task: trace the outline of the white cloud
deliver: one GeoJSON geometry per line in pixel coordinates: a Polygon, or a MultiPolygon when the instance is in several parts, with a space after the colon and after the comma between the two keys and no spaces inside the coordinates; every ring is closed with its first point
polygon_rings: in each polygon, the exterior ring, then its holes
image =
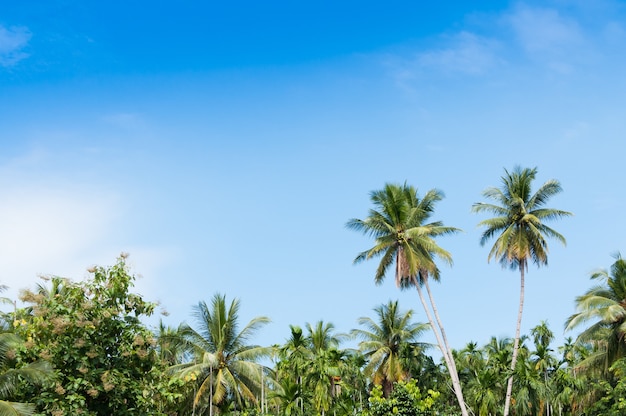
{"type": "Polygon", "coordinates": [[[470,32],[464,31],[446,38],[447,47],[436,49],[419,54],[416,61],[418,66],[422,68],[432,69],[444,72],[457,72],[469,74],[483,74],[493,67],[498,64],[499,60],[495,52],[498,47],[498,43],[491,39],[479,36],[470,32]]]}
{"type": "Polygon", "coordinates": [[[31,37],[30,31],[24,27],[7,27],[0,25],[0,66],[7,67],[13,66],[23,59],[27,58],[30,55],[22,50],[28,43],[31,37]]]}
{"type": "Polygon", "coordinates": [[[618,22],[611,21],[606,24],[603,30],[603,35],[605,40],[610,44],[616,44],[623,45],[626,41],[626,30],[622,24],[618,22]]]}
{"type": "Polygon", "coordinates": [[[87,264],[85,256],[97,249],[97,245],[108,233],[113,223],[117,210],[115,200],[109,195],[95,193],[84,190],[70,190],[57,187],[21,186],[10,189],[4,189],[0,197],[0,282],[9,286],[15,290],[31,286],[38,274],[57,274],[75,278],[83,277],[87,264]]]}
{"type": "Polygon", "coordinates": [[[583,40],[583,36],[579,27],[576,22],[561,15],[558,11],[550,9],[534,8],[526,6],[519,6],[506,19],[511,25],[522,47],[530,53],[553,52],[581,44],[583,40]]]}
{"type": "Polygon", "coordinates": [[[553,9],[531,7],[526,5],[518,5],[512,12],[506,15],[503,20],[512,30],[516,40],[520,46],[531,59],[543,62],[550,68],[558,72],[570,72],[573,67],[573,62],[585,54],[588,49],[585,37],[578,23],[574,20],[553,9]]]}
{"type": "Polygon", "coordinates": [[[26,186],[2,191],[0,198],[0,283],[9,286],[9,291],[1,294],[15,300],[21,289],[34,287],[41,275],[56,275],[78,280],[87,276],[86,268],[94,265],[111,266],[122,251],[131,253],[127,261],[132,273],[137,275],[134,292],[143,294],[148,301],[158,300],[165,293],[161,284],[163,277],[159,274],[163,268],[178,260],[177,248],[135,245],[128,242],[134,237],[119,237],[129,230],[122,230],[124,208],[120,196],[93,189],[78,188],[26,186]]]}
{"type": "Polygon", "coordinates": [[[500,48],[500,43],[496,40],[466,31],[462,31],[453,35],[444,35],[438,38],[438,43],[442,46],[416,52],[396,54],[386,56],[385,63],[398,87],[411,95],[415,92],[413,83],[421,78],[439,74],[446,75],[459,75],[480,76],[488,73],[503,63],[497,52],[500,48]]]}
{"type": "Polygon", "coordinates": [[[141,238],[132,229],[133,214],[125,202],[127,198],[119,187],[113,188],[98,182],[90,175],[83,175],[91,179],[84,180],[83,176],[71,172],[63,172],[59,167],[68,166],[68,160],[56,153],[40,148],[8,160],[0,166],[0,268],[0,283],[9,286],[10,290],[3,295],[15,300],[20,289],[31,288],[39,281],[38,275],[60,275],[75,280],[85,278],[87,268],[95,264],[106,266],[113,264],[122,250],[131,253],[129,263],[134,273],[147,276],[137,282],[137,292],[144,294],[148,300],[155,300],[159,291],[158,280],[159,271],[175,260],[177,251],[173,248],[133,243],[141,238]]]}
{"type": "Polygon", "coordinates": [[[134,113],[122,113],[118,113],[108,114],[102,117],[102,120],[108,124],[112,125],[119,128],[126,129],[135,129],[145,127],[146,123],[142,116],[138,114],[134,113]]]}
{"type": "MultiPolygon", "coordinates": [[[[576,19],[559,10],[531,6],[521,3],[496,16],[484,16],[473,19],[473,26],[480,28],[481,32],[465,28],[453,34],[442,34],[433,40],[433,46],[415,52],[399,54],[387,61],[392,70],[394,78],[400,87],[412,92],[411,84],[420,78],[436,75],[455,75],[476,77],[486,75],[493,76],[502,71],[519,67],[520,61],[516,58],[521,55],[532,62],[533,66],[537,64],[553,73],[562,74],[573,73],[578,67],[592,65],[597,62],[601,52],[576,19]],[[512,61],[518,64],[512,66],[512,61]]],[[[624,35],[624,28],[619,23],[605,24],[604,31],[605,41],[621,44],[624,35]]]]}

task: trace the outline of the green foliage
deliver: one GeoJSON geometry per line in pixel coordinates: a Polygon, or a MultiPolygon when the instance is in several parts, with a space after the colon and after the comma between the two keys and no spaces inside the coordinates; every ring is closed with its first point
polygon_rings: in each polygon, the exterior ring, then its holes
{"type": "Polygon", "coordinates": [[[375,246],[358,254],[353,263],[357,263],[377,257],[381,259],[375,275],[375,283],[381,284],[387,272],[395,262],[395,278],[397,287],[408,288],[431,275],[437,281],[439,278],[439,270],[435,262],[435,257],[451,265],[452,261],[451,254],[437,245],[435,241],[436,237],[453,234],[461,230],[446,226],[441,221],[428,222],[434,211],[435,204],[443,198],[443,193],[435,189],[429,190],[420,200],[416,188],[408,185],[386,184],[384,189],[371,192],[371,200],[375,208],[370,210],[368,217],[362,220],[354,218],[348,221],[347,228],[360,232],[375,239],[375,246]]]}
{"type": "Polygon", "coordinates": [[[274,390],[270,395],[271,401],[269,409],[282,416],[291,416],[332,414],[337,416],[359,414],[363,406],[364,397],[367,397],[367,381],[362,371],[366,359],[357,351],[338,348],[345,336],[334,334],[334,324],[319,321],[314,324],[306,324],[307,336],[299,326],[291,326],[291,335],[284,345],[276,348],[277,363],[276,368],[274,390]]]}
{"type": "Polygon", "coordinates": [[[357,263],[377,257],[381,258],[375,276],[375,283],[381,284],[388,270],[394,265],[396,285],[401,288],[415,287],[449,371],[453,389],[463,416],[467,416],[465,401],[450,347],[429,285],[429,279],[440,280],[440,271],[435,261],[436,259],[452,265],[452,257],[450,253],[439,246],[435,241],[437,237],[457,233],[459,229],[446,226],[440,221],[429,222],[437,202],[443,199],[443,192],[432,188],[420,200],[416,188],[405,184],[401,186],[387,183],[383,190],[373,191],[370,198],[374,206],[364,220],[353,218],[345,225],[350,229],[360,232],[375,239],[375,246],[358,254],[353,263],[357,263]],[[422,285],[426,288],[429,301],[425,299],[421,289],[422,285]]]}
{"type": "Polygon", "coordinates": [[[352,336],[360,338],[359,348],[369,361],[364,369],[365,375],[371,378],[375,384],[382,384],[385,396],[389,395],[395,382],[409,378],[409,368],[413,360],[428,346],[417,342],[417,338],[429,328],[427,324],[412,322],[413,311],[400,312],[397,301],[390,301],[374,309],[378,316],[377,322],[367,317],[362,317],[357,321],[365,329],[355,329],[351,332],[352,336]]]}
{"type": "MultiPolygon", "coordinates": [[[[493,258],[498,260],[502,266],[520,271],[520,298],[510,370],[515,371],[520,341],[520,332],[524,301],[525,272],[530,260],[538,266],[548,264],[548,250],[547,237],[554,238],[565,245],[566,241],[562,235],[545,224],[548,221],[570,216],[570,212],[544,207],[551,197],[561,192],[562,188],[557,180],[548,180],[533,194],[532,185],[538,169],[522,168],[518,166],[511,172],[505,170],[501,188],[491,187],[483,191],[483,196],[493,202],[485,203],[475,203],[472,207],[473,211],[479,213],[492,213],[496,216],[482,221],[478,225],[485,228],[480,241],[482,246],[495,237],[495,242],[488,256],[488,262],[493,258]]],[[[508,379],[504,411],[504,416],[509,416],[514,376],[510,375],[508,379]]]]}
{"type": "Polygon", "coordinates": [[[429,389],[425,395],[422,394],[414,379],[407,382],[402,381],[395,383],[391,394],[389,398],[384,398],[382,388],[380,385],[374,387],[370,394],[369,400],[369,410],[364,412],[364,416],[387,416],[391,415],[402,416],[414,416],[425,415],[435,405],[440,393],[429,389]]]}
{"type": "Polygon", "coordinates": [[[581,344],[588,343],[594,346],[594,352],[584,361],[579,366],[582,371],[606,373],[611,365],[616,361],[626,356],[626,345],[623,340],[626,335],[626,261],[618,252],[615,256],[615,262],[611,265],[610,270],[600,270],[593,272],[590,278],[601,282],[588,290],[584,295],[576,298],[577,313],[569,317],[566,323],[566,330],[571,330],[584,326],[588,326],[577,338],[577,343],[581,344]]]}
{"type": "Polygon", "coordinates": [[[622,358],[614,363],[610,368],[611,375],[610,379],[598,380],[593,382],[595,388],[602,393],[601,398],[594,403],[590,408],[590,414],[608,416],[620,416],[626,414],[626,359],[622,358]]]}
{"type": "MultiPolygon", "coordinates": [[[[90,269],[91,277],[84,281],[76,282],[57,277],[52,278],[52,290],[40,288],[38,292],[24,291],[21,298],[30,305],[28,318],[17,322],[15,331],[26,340],[25,347],[20,352],[20,359],[24,361],[44,360],[52,364],[57,379],[36,395],[35,402],[41,414],[57,416],[68,415],[111,415],[162,414],[166,403],[175,400],[175,394],[167,386],[170,382],[159,367],[152,334],[139,319],[153,314],[155,304],[144,301],[140,296],[129,292],[135,278],[129,273],[123,255],[113,267],[95,267],[90,269]]],[[[34,394],[33,390],[25,390],[24,395],[34,394]]]]}
{"type": "Polygon", "coordinates": [[[24,387],[32,388],[41,385],[51,378],[52,372],[48,363],[43,361],[39,361],[26,364],[21,362],[18,358],[16,352],[22,345],[22,340],[12,333],[0,333],[0,416],[7,415],[27,416],[32,415],[35,410],[35,406],[30,403],[16,402],[10,401],[19,395],[16,393],[24,387]]]}
{"type": "Polygon", "coordinates": [[[560,183],[553,179],[546,182],[533,194],[531,190],[532,183],[536,176],[538,169],[522,168],[518,166],[511,173],[505,169],[501,188],[491,187],[483,191],[483,196],[494,203],[475,203],[472,208],[473,212],[481,213],[485,212],[495,214],[495,217],[481,221],[478,225],[485,228],[480,241],[482,246],[492,238],[496,239],[487,259],[496,258],[504,267],[508,266],[514,269],[522,269],[527,268],[529,259],[538,265],[547,265],[548,247],[546,237],[553,237],[565,245],[565,238],[555,230],[547,226],[544,222],[564,217],[571,216],[570,212],[544,207],[549,199],[562,191],[560,183]]]}
{"type": "Polygon", "coordinates": [[[255,404],[261,392],[264,380],[271,371],[256,361],[269,356],[271,349],[255,345],[248,344],[248,340],[263,326],[270,321],[265,317],[255,317],[243,329],[239,330],[239,300],[235,299],[228,303],[224,295],[215,294],[210,304],[201,301],[195,308],[196,329],[183,324],[180,329],[180,337],[190,349],[192,356],[190,361],[172,366],[171,370],[185,381],[187,385],[194,388],[186,390],[188,399],[194,409],[200,412],[213,406],[225,411],[231,403],[235,403],[238,409],[242,409],[251,404],[255,404]]]}

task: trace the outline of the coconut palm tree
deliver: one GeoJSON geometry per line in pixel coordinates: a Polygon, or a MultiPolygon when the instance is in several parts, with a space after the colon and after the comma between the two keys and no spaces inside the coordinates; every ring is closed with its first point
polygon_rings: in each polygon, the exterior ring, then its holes
{"type": "Polygon", "coordinates": [[[491,203],[475,203],[471,211],[478,213],[485,212],[495,214],[495,217],[481,221],[478,225],[485,228],[480,240],[481,246],[494,237],[496,240],[488,256],[488,261],[495,257],[503,267],[520,270],[520,297],[511,364],[511,375],[508,380],[505,401],[504,416],[508,416],[510,407],[513,379],[518,353],[524,301],[525,274],[530,261],[539,266],[548,264],[548,248],[546,237],[555,238],[565,245],[565,238],[555,230],[547,226],[544,222],[572,215],[570,212],[544,207],[549,199],[562,191],[560,183],[553,179],[544,183],[536,192],[532,193],[532,183],[536,176],[537,169],[515,167],[511,173],[505,169],[505,174],[502,178],[502,188],[490,187],[483,192],[484,197],[495,202],[491,203]]]}
{"type": "Polygon", "coordinates": [[[383,189],[371,192],[370,198],[375,208],[370,210],[367,219],[352,219],[345,225],[350,229],[361,232],[375,239],[375,246],[362,252],[355,258],[354,264],[377,257],[381,257],[375,276],[375,283],[381,284],[388,270],[394,264],[396,285],[401,288],[416,287],[420,300],[425,311],[450,374],[451,381],[463,416],[468,415],[455,364],[440,317],[429,286],[429,278],[439,280],[440,273],[435,261],[435,257],[449,264],[452,264],[452,255],[434,242],[436,237],[459,232],[457,228],[445,226],[440,221],[428,222],[434,211],[435,204],[443,198],[443,192],[434,189],[429,191],[420,199],[415,188],[406,184],[402,185],[386,184],[383,189]],[[426,288],[430,304],[426,300],[421,289],[422,285],[426,288]]]}
{"type": "Polygon", "coordinates": [[[427,324],[411,322],[413,311],[400,312],[397,301],[389,301],[386,305],[382,305],[374,309],[378,317],[377,322],[368,317],[360,317],[358,323],[366,329],[353,329],[351,335],[362,340],[359,344],[359,349],[368,359],[368,363],[365,368],[365,373],[374,383],[382,386],[385,397],[389,397],[392,391],[394,383],[408,378],[408,369],[404,368],[402,354],[406,352],[404,346],[408,345],[413,348],[423,350],[428,345],[416,342],[420,335],[428,328],[427,324]]]}
{"type": "Polygon", "coordinates": [[[274,390],[269,395],[278,408],[281,415],[288,416],[299,416],[304,415],[304,401],[309,399],[308,393],[304,391],[299,383],[295,382],[289,378],[282,378],[277,384],[274,390]]]}
{"type": "Polygon", "coordinates": [[[566,330],[572,330],[590,322],[592,323],[577,337],[577,343],[591,343],[594,347],[593,352],[578,364],[579,368],[600,370],[600,373],[606,373],[612,364],[619,359],[626,356],[626,344],[625,340],[626,332],[626,260],[622,258],[620,254],[615,254],[615,261],[609,270],[599,270],[592,273],[591,279],[600,281],[599,285],[594,286],[583,295],[576,298],[576,305],[578,312],[569,317],[566,323],[566,330]]]}
{"type": "Polygon", "coordinates": [[[272,349],[248,344],[249,340],[256,331],[270,320],[265,317],[255,317],[239,332],[238,327],[240,302],[235,298],[227,307],[225,296],[216,293],[209,305],[201,301],[194,309],[194,315],[196,319],[197,329],[184,324],[180,331],[188,344],[192,346],[193,358],[190,362],[173,366],[172,369],[184,379],[189,379],[197,382],[193,403],[194,408],[208,408],[212,415],[213,406],[223,407],[229,399],[239,408],[243,407],[245,401],[256,402],[262,381],[262,373],[269,373],[268,369],[256,361],[269,355],[272,349]]]}

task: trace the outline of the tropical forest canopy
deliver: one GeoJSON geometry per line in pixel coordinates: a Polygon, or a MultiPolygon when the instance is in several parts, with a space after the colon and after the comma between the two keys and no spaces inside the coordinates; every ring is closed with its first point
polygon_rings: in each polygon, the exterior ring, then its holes
{"type": "Polygon", "coordinates": [[[534,184],[537,169],[516,167],[504,172],[499,186],[487,188],[471,210],[484,217],[478,220],[487,258],[516,271],[520,284],[516,321],[511,323],[513,338],[493,337],[483,345],[469,341],[462,349],[451,349],[439,310],[452,308],[463,314],[457,305],[438,304],[429,283],[439,280],[445,291],[445,271],[441,269],[454,258],[440,243],[440,237],[461,231],[437,219],[437,204],[445,196],[436,188],[422,193],[409,184],[389,184],[371,193],[371,206],[366,217],[349,219],[346,228],[363,234],[371,246],[355,256],[354,263],[376,262],[374,281],[379,284],[387,277],[394,279],[398,288],[415,291],[415,303],[408,305],[393,301],[371,306],[347,333],[339,333],[331,321],[317,320],[285,328],[285,337],[270,345],[257,345],[254,338],[272,318],[258,315],[249,321],[240,319],[241,305],[235,294],[217,293],[192,305],[193,312],[188,324],[151,326],[147,323],[158,305],[133,291],[135,278],[123,253],[113,265],[89,268],[89,278],[80,281],[48,276],[36,287],[22,289],[19,299],[4,299],[7,306],[1,316],[0,351],[0,415],[367,415],[622,415],[626,408],[626,261],[617,253],[605,269],[592,273],[588,291],[575,298],[576,308],[564,324],[566,331],[577,330],[579,335],[555,346],[554,330],[545,322],[536,322],[528,333],[520,332],[524,308],[526,276],[535,266],[547,267],[550,243],[565,244],[567,238],[558,232],[558,222],[570,216],[571,212],[551,207],[549,200],[563,190],[557,180],[534,184]],[[435,335],[436,344],[424,343],[423,336],[429,332],[435,335]]]}

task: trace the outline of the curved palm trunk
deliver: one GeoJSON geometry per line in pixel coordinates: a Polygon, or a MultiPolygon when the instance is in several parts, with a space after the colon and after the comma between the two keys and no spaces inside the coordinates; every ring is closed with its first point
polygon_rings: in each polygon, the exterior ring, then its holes
{"type": "Polygon", "coordinates": [[[428,277],[424,281],[424,282],[437,323],[440,330],[447,353],[449,357],[450,363],[452,367],[450,371],[454,378],[455,377],[462,395],[462,390],[460,385],[460,381],[458,377],[458,373],[452,351],[449,345],[445,331],[442,322],[438,313],[438,310],[428,283],[428,277]]]}
{"type": "Polygon", "coordinates": [[[516,328],[511,365],[511,375],[508,380],[505,401],[504,416],[508,416],[509,415],[514,375],[519,349],[520,334],[524,300],[525,274],[525,269],[526,265],[525,262],[520,262],[520,297],[518,314],[516,328]]]}
{"type": "Polygon", "coordinates": [[[435,335],[437,342],[442,354],[450,375],[455,395],[456,396],[461,410],[462,416],[468,416],[468,414],[461,388],[459,379],[451,355],[442,340],[440,332],[436,328],[430,309],[424,297],[420,286],[415,277],[413,277],[413,282],[418,290],[419,297],[427,316],[430,325],[435,335]]]}

